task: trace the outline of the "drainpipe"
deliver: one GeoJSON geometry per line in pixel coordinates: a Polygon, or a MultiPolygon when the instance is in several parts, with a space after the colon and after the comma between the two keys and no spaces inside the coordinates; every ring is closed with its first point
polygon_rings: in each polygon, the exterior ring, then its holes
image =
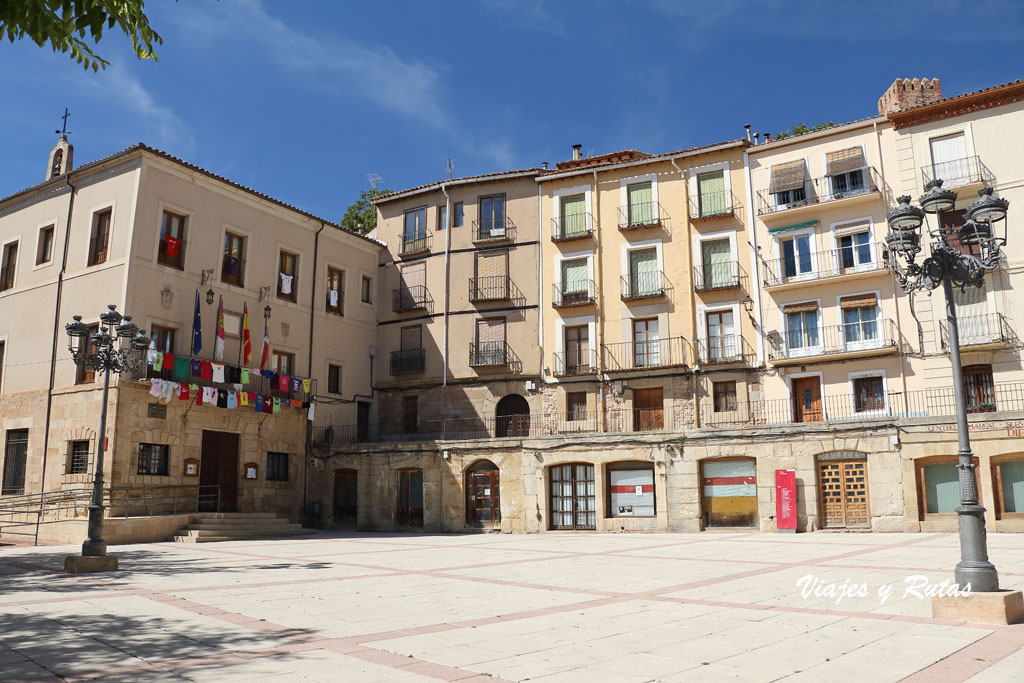
{"type": "MultiPolygon", "coordinates": [[[[65,235],[61,266],[57,280],[49,377],[45,417],[44,438],[41,476],[40,481],[40,493],[45,492],[46,467],[51,419],[53,390],[55,385],[55,369],[59,329],[63,281],[66,268],[69,246],[72,216],[75,197],[77,190],[70,182],[70,172],[65,176],[66,186],[71,190],[69,200],[65,226],[65,235]]],[[[104,434],[97,437],[102,439],[104,434]]]]}
{"type": "Polygon", "coordinates": [[[446,189],[446,185],[442,183],[440,188],[446,199],[446,205],[445,215],[446,219],[445,230],[445,253],[444,262],[445,266],[444,289],[443,341],[443,370],[442,387],[447,387],[449,346],[449,313],[450,299],[449,294],[450,286],[450,263],[451,229],[453,222],[450,217],[451,201],[446,189]]]}
{"type": "MultiPolygon", "coordinates": [[[[541,184],[537,183],[537,217],[538,233],[537,256],[538,280],[538,304],[543,300],[543,269],[542,246],[543,242],[542,229],[542,201],[541,184]]],[[[543,373],[544,357],[544,339],[543,308],[538,307],[538,340],[541,363],[540,371],[542,382],[545,378],[543,373]]]]}
{"type": "Polygon", "coordinates": [[[761,264],[759,256],[756,226],[754,222],[753,197],[748,151],[743,150],[746,211],[746,223],[751,235],[751,241],[747,243],[751,249],[751,261],[754,269],[751,295],[754,301],[754,306],[756,314],[755,323],[757,327],[757,354],[759,366],[764,363],[764,329],[762,317],[761,296],[761,285],[763,281],[760,274],[761,264]]]}
{"type": "Polygon", "coordinates": [[[592,192],[593,224],[592,229],[596,245],[595,283],[596,293],[600,293],[600,296],[595,296],[597,307],[595,351],[597,358],[597,364],[599,383],[599,389],[598,406],[601,424],[601,432],[607,432],[606,400],[603,359],[604,321],[601,299],[604,295],[603,280],[603,252],[600,237],[600,200],[598,192],[598,184],[597,171],[593,170],[592,192]]]}
{"type": "MultiPolygon", "coordinates": [[[[696,339],[699,335],[697,324],[697,307],[695,287],[689,287],[691,315],[691,349],[694,364],[696,368],[698,357],[696,339]]],[[[687,258],[688,277],[692,278],[694,273],[693,254],[692,225],[687,218],[686,223],[686,239],[685,250],[687,258]]],[[[676,158],[671,158],[670,162],[679,174],[683,184],[683,206],[684,216],[688,214],[689,198],[689,189],[685,171],[678,166],[676,158]]],[[[700,428],[699,398],[697,385],[699,377],[695,370],[694,375],[694,386],[692,398],[694,422],[694,428],[700,428]]]]}
{"type": "MultiPolygon", "coordinates": [[[[311,282],[311,298],[309,318],[309,331],[308,354],[307,377],[312,377],[313,349],[315,310],[317,286],[318,256],[319,238],[326,225],[322,220],[320,227],[316,232],[314,238],[313,271],[311,282]]],[[[312,452],[311,445],[312,423],[307,418],[305,433],[305,444],[304,448],[305,460],[303,468],[303,494],[302,513],[300,519],[308,514],[308,464],[312,452]]],[[[315,523],[319,525],[319,519],[315,523]]]]}

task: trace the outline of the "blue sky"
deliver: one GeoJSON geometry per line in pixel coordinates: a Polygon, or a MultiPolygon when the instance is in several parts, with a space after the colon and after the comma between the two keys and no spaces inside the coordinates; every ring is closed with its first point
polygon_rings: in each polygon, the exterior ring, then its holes
{"type": "Polygon", "coordinates": [[[41,181],[63,108],[67,106],[78,165],[141,141],[335,221],[375,172],[384,177],[383,187],[399,189],[443,178],[446,158],[454,158],[457,176],[527,167],[568,158],[573,142],[597,154],[628,148],[661,152],[741,137],[746,122],[756,131],[775,133],[799,122],[847,121],[875,114],[877,99],[896,77],[939,77],[948,96],[1024,77],[1024,3],[1017,1],[896,0],[845,4],[812,0],[639,0],[630,3],[607,0],[453,0],[449,2],[285,0],[149,0],[150,21],[164,38],[157,63],[135,61],[121,37],[111,33],[98,46],[112,66],[97,74],[28,41],[0,44],[0,197],[41,181]]]}

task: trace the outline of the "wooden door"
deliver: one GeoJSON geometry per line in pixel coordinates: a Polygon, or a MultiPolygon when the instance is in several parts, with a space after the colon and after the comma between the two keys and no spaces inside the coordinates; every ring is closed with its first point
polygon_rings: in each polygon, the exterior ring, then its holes
{"type": "Polygon", "coordinates": [[[494,526],[500,522],[500,476],[498,470],[483,470],[467,472],[467,522],[474,526],[494,526]]]}
{"type": "Polygon", "coordinates": [[[239,472],[238,462],[239,434],[211,431],[203,431],[200,470],[200,486],[217,485],[219,496],[204,496],[201,512],[233,512],[237,510],[237,496],[239,472]]]}
{"type": "Polygon", "coordinates": [[[821,499],[822,528],[862,528],[870,526],[870,517],[868,505],[866,463],[865,459],[855,461],[824,461],[818,463],[819,484],[821,499]]]}
{"type": "Polygon", "coordinates": [[[396,522],[398,526],[422,527],[424,522],[423,483],[423,471],[418,469],[399,470],[399,492],[396,522]]]}
{"type": "Polygon", "coordinates": [[[353,524],[357,523],[358,503],[358,475],[356,470],[350,469],[340,469],[334,471],[334,519],[336,523],[345,524],[353,524]]]}
{"type": "Polygon", "coordinates": [[[366,442],[369,438],[370,412],[371,403],[361,401],[357,403],[357,442],[366,442]]]}
{"type": "Polygon", "coordinates": [[[634,431],[660,430],[664,428],[663,403],[663,389],[659,387],[643,389],[633,389],[634,431]]]}
{"type": "Polygon", "coordinates": [[[823,420],[819,378],[815,377],[795,378],[792,383],[794,415],[794,422],[808,422],[819,421],[823,420]]]}

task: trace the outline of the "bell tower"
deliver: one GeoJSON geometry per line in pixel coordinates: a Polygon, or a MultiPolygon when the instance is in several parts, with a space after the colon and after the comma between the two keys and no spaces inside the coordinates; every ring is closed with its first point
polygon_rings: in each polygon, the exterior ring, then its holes
{"type": "Polygon", "coordinates": [[[66,129],[67,118],[70,116],[69,112],[66,108],[62,118],[63,122],[62,129],[54,131],[60,136],[58,141],[51,151],[49,157],[46,178],[48,180],[58,177],[67,173],[72,169],[73,155],[73,145],[68,141],[67,136],[69,133],[66,129]]]}

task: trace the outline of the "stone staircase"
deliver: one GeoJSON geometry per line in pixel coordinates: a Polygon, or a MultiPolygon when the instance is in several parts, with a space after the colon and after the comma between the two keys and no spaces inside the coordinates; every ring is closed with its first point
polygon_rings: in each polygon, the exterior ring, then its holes
{"type": "Polygon", "coordinates": [[[197,515],[194,522],[174,533],[169,540],[186,543],[196,543],[259,538],[296,536],[317,533],[312,529],[304,529],[300,524],[290,523],[287,519],[278,517],[275,513],[204,513],[197,515]]]}

